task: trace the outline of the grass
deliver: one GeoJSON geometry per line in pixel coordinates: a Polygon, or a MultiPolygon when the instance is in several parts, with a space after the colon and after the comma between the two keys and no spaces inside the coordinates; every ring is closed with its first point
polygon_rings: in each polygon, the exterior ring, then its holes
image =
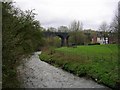
{"type": "Polygon", "coordinates": [[[40,56],[40,59],[49,63],[56,66],[60,67],[65,70],[76,75],[81,76],[85,76],[91,78],[95,80],[99,83],[103,84],[112,88],[117,88],[116,84],[117,85],[120,84],[120,80],[118,76],[118,49],[117,45],[113,44],[109,45],[102,45],[84,46],[77,46],[77,48],[67,47],[63,47],[45,51],[44,50],[40,56]]]}

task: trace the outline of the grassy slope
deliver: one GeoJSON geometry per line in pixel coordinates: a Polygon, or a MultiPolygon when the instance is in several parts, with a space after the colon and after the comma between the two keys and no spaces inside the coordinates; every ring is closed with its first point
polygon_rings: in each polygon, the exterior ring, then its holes
{"type": "Polygon", "coordinates": [[[52,50],[45,52],[43,52],[40,56],[41,60],[43,60],[54,65],[56,65],[66,70],[79,76],[86,76],[90,77],[94,79],[99,83],[102,83],[109,86],[114,88],[116,84],[116,82],[120,82],[118,79],[118,62],[117,64],[118,58],[118,50],[117,45],[97,45],[93,46],[79,46],[76,48],[72,48],[64,47],[55,49],[55,50],[56,51],[52,50]]]}

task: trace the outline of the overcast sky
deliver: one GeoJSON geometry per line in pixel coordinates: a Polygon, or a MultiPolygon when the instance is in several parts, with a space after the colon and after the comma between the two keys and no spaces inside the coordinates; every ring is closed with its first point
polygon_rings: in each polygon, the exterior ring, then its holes
{"type": "Polygon", "coordinates": [[[104,21],[105,21],[109,24],[112,20],[117,9],[117,5],[119,0],[14,0],[16,3],[17,7],[21,8],[22,10],[35,9],[35,11],[34,12],[38,14],[36,17],[36,19],[40,21],[42,27],[43,26],[45,28],[52,27],[56,27],[56,28],[62,25],[67,26],[69,26],[72,21],[74,20],[78,20],[83,22],[83,28],[86,29],[90,28],[93,29],[97,30],[100,24],[104,21]]]}

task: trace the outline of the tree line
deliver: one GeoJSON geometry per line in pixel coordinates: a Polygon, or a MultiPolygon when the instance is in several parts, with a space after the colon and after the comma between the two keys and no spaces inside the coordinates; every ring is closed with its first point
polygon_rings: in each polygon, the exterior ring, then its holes
{"type": "MultiPolygon", "coordinates": [[[[61,26],[57,28],[51,27],[47,28],[49,29],[44,29],[44,31],[51,32],[65,32],[69,33],[70,37],[69,38],[69,44],[72,44],[73,43],[77,45],[83,45],[90,44],[92,42],[92,38],[95,36],[103,37],[105,41],[106,37],[111,38],[112,38],[113,42],[111,43],[118,43],[118,19],[116,15],[115,15],[112,22],[108,25],[105,21],[101,23],[99,27],[98,26],[98,30],[87,29],[83,29],[83,23],[81,21],[77,21],[75,20],[72,22],[71,23],[69,26],[61,26]]],[[[50,37],[45,39],[46,43],[45,45],[49,46],[53,46],[60,47],[60,38],[58,37],[50,37]]]]}

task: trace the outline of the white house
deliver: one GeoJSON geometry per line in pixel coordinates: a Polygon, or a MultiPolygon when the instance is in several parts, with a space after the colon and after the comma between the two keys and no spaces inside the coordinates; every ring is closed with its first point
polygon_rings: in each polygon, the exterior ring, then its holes
{"type": "Polygon", "coordinates": [[[108,44],[108,37],[104,38],[105,37],[97,37],[97,41],[95,42],[102,44],[108,44]]]}
{"type": "Polygon", "coordinates": [[[92,39],[92,43],[97,43],[104,44],[108,44],[108,37],[104,38],[104,36],[101,36],[99,33],[98,35],[94,35],[92,39]]]}

